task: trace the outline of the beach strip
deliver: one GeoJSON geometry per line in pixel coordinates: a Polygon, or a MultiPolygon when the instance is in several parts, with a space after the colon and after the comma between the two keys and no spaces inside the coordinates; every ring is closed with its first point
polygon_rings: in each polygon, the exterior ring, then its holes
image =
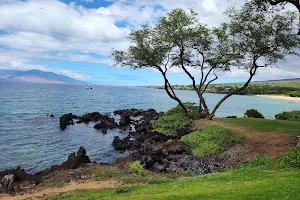
{"type": "Polygon", "coordinates": [[[285,96],[275,95],[256,95],[254,96],[268,98],[283,100],[286,101],[290,101],[299,102],[300,104],[300,98],[294,97],[285,96]]]}

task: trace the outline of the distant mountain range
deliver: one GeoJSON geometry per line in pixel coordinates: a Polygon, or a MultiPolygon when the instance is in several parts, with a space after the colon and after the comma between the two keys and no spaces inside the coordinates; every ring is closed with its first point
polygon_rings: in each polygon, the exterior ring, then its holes
{"type": "Polygon", "coordinates": [[[88,84],[84,82],[79,80],[77,80],[72,78],[64,75],[58,74],[51,72],[46,72],[38,70],[20,71],[22,70],[0,70],[0,82],[22,82],[43,83],[47,83],[68,84],[88,84]]]}

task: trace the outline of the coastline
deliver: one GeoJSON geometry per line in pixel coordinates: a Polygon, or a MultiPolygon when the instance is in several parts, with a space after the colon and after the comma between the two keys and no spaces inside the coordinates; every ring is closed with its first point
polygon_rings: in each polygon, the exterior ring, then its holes
{"type": "Polygon", "coordinates": [[[266,98],[277,99],[287,101],[299,102],[300,104],[300,98],[286,96],[280,95],[256,95],[254,96],[266,98]]]}

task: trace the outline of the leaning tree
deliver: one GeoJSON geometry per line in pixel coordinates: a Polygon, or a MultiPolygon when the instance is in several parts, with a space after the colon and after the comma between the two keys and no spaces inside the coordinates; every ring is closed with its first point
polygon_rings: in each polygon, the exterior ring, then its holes
{"type": "Polygon", "coordinates": [[[204,113],[207,119],[212,119],[218,109],[224,101],[233,95],[241,92],[247,87],[257,73],[259,68],[273,66],[280,60],[286,59],[286,55],[295,54],[295,49],[299,44],[299,39],[297,35],[294,31],[294,21],[296,14],[289,12],[272,12],[261,10],[254,10],[250,3],[246,3],[240,10],[232,9],[227,12],[230,18],[230,22],[217,28],[210,29],[206,26],[200,23],[196,13],[192,10],[187,12],[181,9],[175,9],[162,18],[158,24],[154,27],[144,26],[140,29],[132,32],[129,37],[132,44],[126,52],[122,51],[113,51],[112,56],[116,62],[116,65],[129,66],[135,69],[149,67],[158,70],[164,78],[166,92],[173,99],[177,101],[184,111],[188,114],[187,110],[182,102],[177,96],[166,75],[175,67],[181,69],[191,80],[193,87],[199,98],[199,111],[204,113]],[[221,71],[231,71],[233,68],[248,71],[249,75],[248,79],[243,86],[225,95],[215,106],[210,113],[204,95],[209,85],[218,79],[217,74],[221,71]],[[192,73],[193,70],[198,72],[197,78],[192,73]]]}

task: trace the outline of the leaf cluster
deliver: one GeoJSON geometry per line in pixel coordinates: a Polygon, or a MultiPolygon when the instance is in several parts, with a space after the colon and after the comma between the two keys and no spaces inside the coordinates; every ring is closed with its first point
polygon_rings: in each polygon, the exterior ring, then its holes
{"type": "Polygon", "coordinates": [[[295,111],[287,112],[283,112],[276,115],[275,116],[276,119],[278,120],[282,120],[295,121],[300,122],[300,110],[293,110],[295,111]]]}
{"type": "Polygon", "coordinates": [[[194,155],[198,157],[203,157],[213,155],[218,153],[224,150],[224,149],[232,144],[241,140],[241,137],[232,134],[232,132],[228,129],[220,126],[214,125],[206,128],[202,131],[196,131],[187,135],[182,137],[181,141],[188,145],[193,154],[194,155]]]}

